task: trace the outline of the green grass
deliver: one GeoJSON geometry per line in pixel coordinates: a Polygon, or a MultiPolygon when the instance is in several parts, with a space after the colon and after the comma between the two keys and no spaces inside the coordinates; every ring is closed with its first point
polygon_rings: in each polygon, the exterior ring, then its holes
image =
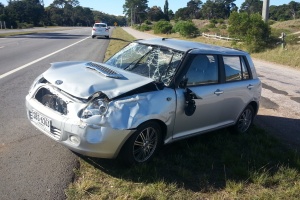
{"type": "Polygon", "coordinates": [[[290,151],[273,138],[260,129],[253,127],[250,133],[242,135],[235,135],[226,130],[226,129],[196,137],[171,144],[163,147],[159,153],[151,163],[130,168],[122,166],[118,161],[83,157],[80,162],[80,168],[76,172],[76,180],[66,191],[68,199],[187,199],[233,199],[300,199],[300,158],[298,153],[290,151]]]}
{"type": "MultiPolygon", "coordinates": [[[[65,191],[68,199],[174,199],[300,199],[300,156],[298,152],[288,149],[275,139],[261,129],[253,127],[248,134],[233,134],[226,129],[203,135],[164,146],[151,163],[128,168],[124,166],[116,160],[111,160],[81,157],[79,169],[75,169],[75,180],[65,191]]],[[[129,35],[119,28],[114,31],[112,38],[129,39],[129,35]]],[[[112,47],[116,50],[120,47],[126,45],[126,41],[117,48],[116,40],[111,40],[109,54],[113,54],[112,47]]]]}

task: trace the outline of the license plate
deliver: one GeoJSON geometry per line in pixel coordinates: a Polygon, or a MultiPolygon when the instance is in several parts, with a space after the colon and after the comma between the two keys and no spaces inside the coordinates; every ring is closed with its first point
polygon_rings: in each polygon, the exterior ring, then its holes
{"type": "Polygon", "coordinates": [[[38,112],[34,110],[33,109],[30,113],[29,111],[31,120],[37,124],[43,129],[49,132],[50,132],[51,128],[51,120],[44,116],[38,112]]]}

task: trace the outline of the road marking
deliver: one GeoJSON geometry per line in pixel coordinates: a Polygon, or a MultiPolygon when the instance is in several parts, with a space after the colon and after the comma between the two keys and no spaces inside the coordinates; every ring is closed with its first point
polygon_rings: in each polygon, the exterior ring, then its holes
{"type": "Polygon", "coordinates": [[[0,49],[6,47],[4,46],[0,46],[0,49]]]}
{"type": "Polygon", "coordinates": [[[85,40],[91,37],[87,37],[83,39],[68,46],[54,52],[45,56],[35,60],[31,62],[17,68],[1,75],[0,74],[0,79],[4,78],[14,73],[30,66],[31,65],[36,63],[51,56],[56,54],[77,44],[84,41],[85,40]]]}

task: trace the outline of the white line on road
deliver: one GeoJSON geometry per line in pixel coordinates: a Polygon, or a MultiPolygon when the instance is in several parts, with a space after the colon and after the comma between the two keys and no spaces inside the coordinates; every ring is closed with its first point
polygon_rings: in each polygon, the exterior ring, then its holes
{"type": "Polygon", "coordinates": [[[49,57],[62,51],[79,43],[89,38],[88,36],[87,38],[85,38],[77,42],[70,45],[59,50],[45,56],[35,60],[31,62],[17,68],[1,75],[0,74],[0,79],[1,79],[14,73],[30,66],[31,65],[36,63],[44,59],[49,57]]]}
{"type": "Polygon", "coordinates": [[[0,49],[6,47],[4,46],[0,46],[0,49]]]}

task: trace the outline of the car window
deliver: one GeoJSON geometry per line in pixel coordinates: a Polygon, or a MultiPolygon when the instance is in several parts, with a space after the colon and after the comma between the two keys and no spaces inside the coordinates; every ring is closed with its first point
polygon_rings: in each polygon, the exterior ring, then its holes
{"type": "Polygon", "coordinates": [[[188,78],[187,86],[198,85],[209,84],[218,83],[218,72],[217,57],[214,55],[197,55],[193,60],[186,74],[186,78],[188,78]]]}
{"type": "Polygon", "coordinates": [[[242,80],[247,79],[249,79],[249,74],[247,68],[243,59],[241,60],[239,56],[223,56],[224,66],[225,68],[226,82],[242,80]]]}
{"type": "Polygon", "coordinates": [[[106,27],[106,24],[95,24],[94,27],[106,27]]]}

